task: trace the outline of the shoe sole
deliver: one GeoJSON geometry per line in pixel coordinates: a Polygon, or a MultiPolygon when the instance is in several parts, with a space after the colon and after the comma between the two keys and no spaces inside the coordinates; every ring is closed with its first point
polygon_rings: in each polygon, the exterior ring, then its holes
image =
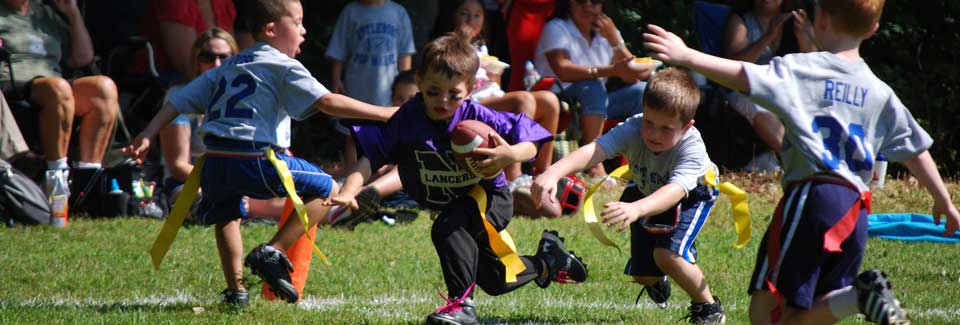
{"type": "Polygon", "coordinates": [[[289,281],[282,279],[270,279],[260,273],[253,265],[249,259],[251,258],[248,256],[244,263],[245,266],[250,268],[252,273],[256,275],[266,282],[270,290],[278,297],[289,303],[296,303],[299,299],[299,294],[294,286],[289,281]]]}
{"type": "MultiPolygon", "coordinates": [[[[575,269],[582,270],[583,275],[581,280],[578,280],[572,277],[570,278],[576,283],[581,283],[587,280],[588,274],[587,264],[583,262],[582,258],[578,257],[573,251],[568,251],[565,247],[565,238],[559,236],[558,232],[553,230],[544,230],[538,247],[537,256],[544,254],[542,249],[544,242],[548,240],[555,243],[553,250],[558,250],[563,253],[557,255],[565,255],[567,260],[570,264],[566,266],[566,270],[575,269]]],[[[548,287],[550,282],[556,282],[551,278],[547,283],[542,285],[538,282],[536,284],[542,288],[548,287]]],[[[579,272],[567,272],[572,275],[579,272]]]]}
{"type": "Polygon", "coordinates": [[[480,324],[480,322],[465,323],[453,321],[446,319],[434,317],[433,315],[429,315],[426,320],[426,324],[447,325],[471,325],[480,324]]]}
{"type": "MultiPolygon", "coordinates": [[[[885,272],[874,269],[866,271],[857,277],[856,285],[857,289],[874,291],[879,286],[882,293],[876,294],[871,294],[871,299],[877,299],[886,300],[883,305],[890,306],[895,310],[891,313],[887,313],[887,315],[903,315],[904,318],[908,317],[906,312],[901,306],[899,301],[893,296],[892,289],[892,285],[885,272]]],[[[876,320],[879,324],[902,325],[910,325],[909,319],[888,318],[884,320],[876,320]]],[[[866,305],[874,305],[869,303],[866,305]]]]}

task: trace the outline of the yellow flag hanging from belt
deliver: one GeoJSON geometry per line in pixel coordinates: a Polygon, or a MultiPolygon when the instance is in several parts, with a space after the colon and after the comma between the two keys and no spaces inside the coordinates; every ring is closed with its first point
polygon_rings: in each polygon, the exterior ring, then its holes
{"type": "Polygon", "coordinates": [[[469,194],[477,203],[482,220],[491,248],[505,267],[505,279],[507,283],[511,283],[516,282],[516,275],[525,270],[525,266],[516,251],[515,245],[511,235],[505,229],[498,232],[486,217],[487,205],[487,196],[485,191],[482,186],[477,185],[470,190],[469,194]]]}
{"type": "Polygon", "coordinates": [[[742,248],[751,240],[751,217],[749,207],[747,201],[747,193],[730,182],[724,182],[718,185],[717,181],[716,171],[711,167],[705,175],[705,181],[710,186],[716,188],[730,199],[732,212],[734,219],[737,239],[732,245],[737,248],[742,248]]]}
{"type": "MultiPolygon", "coordinates": [[[[734,219],[737,239],[732,245],[737,248],[742,248],[748,243],[751,237],[750,220],[750,214],[746,192],[728,181],[718,185],[716,172],[715,168],[709,168],[704,177],[708,186],[715,188],[730,198],[732,212],[734,219]]],[[[593,203],[592,196],[608,178],[614,178],[630,180],[633,174],[629,171],[629,165],[623,165],[616,169],[590,188],[585,196],[583,207],[583,219],[596,239],[605,245],[615,248],[620,252],[620,247],[606,236],[598,219],[593,203]]]]}
{"type": "MultiPolygon", "coordinates": [[[[155,240],[150,251],[151,259],[155,268],[159,269],[161,263],[169,249],[179,230],[199,189],[200,181],[200,175],[206,156],[201,156],[197,160],[174,206],[173,210],[166,220],[162,229],[155,240]]],[[[313,249],[325,265],[331,265],[324,254],[320,251],[311,235],[306,231],[309,227],[309,222],[302,199],[297,195],[290,171],[284,161],[277,159],[274,150],[268,148],[264,152],[267,159],[274,167],[280,176],[282,184],[292,202],[299,218],[303,224],[304,233],[313,245],[313,249]]]]}
{"type": "Polygon", "coordinates": [[[187,214],[200,185],[200,171],[202,170],[206,156],[200,156],[195,162],[194,167],[184,185],[171,213],[166,220],[161,231],[155,240],[150,251],[151,259],[155,268],[159,269],[160,265],[177,234],[187,214]]]}

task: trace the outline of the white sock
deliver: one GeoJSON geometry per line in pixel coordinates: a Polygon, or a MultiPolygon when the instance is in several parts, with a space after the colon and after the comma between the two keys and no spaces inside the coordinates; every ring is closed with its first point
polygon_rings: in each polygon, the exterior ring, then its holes
{"type": "Polygon", "coordinates": [[[69,169],[69,166],[67,162],[67,158],[66,157],[55,160],[50,160],[46,161],[47,165],[47,169],[50,170],[69,169]]]}
{"type": "Polygon", "coordinates": [[[100,163],[94,163],[82,161],[80,161],[76,163],[76,167],[82,169],[98,169],[102,168],[102,164],[100,163]]]}
{"type": "Polygon", "coordinates": [[[843,319],[849,316],[859,313],[857,292],[853,289],[852,285],[844,288],[835,290],[828,293],[823,297],[826,300],[832,314],[838,319],[843,319]]]}

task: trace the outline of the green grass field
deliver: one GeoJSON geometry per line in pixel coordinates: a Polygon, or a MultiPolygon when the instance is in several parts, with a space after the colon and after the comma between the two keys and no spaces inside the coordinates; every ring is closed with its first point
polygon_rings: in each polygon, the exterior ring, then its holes
{"type": "MultiPolygon", "coordinates": [[[[0,229],[0,323],[302,323],[422,323],[424,317],[442,302],[435,290],[446,292],[429,235],[431,220],[423,215],[415,223],[390,227],[380,223],[362,224],[354,231],[325,229],[317,241],[334,265],[326,268],[315,257],[303,300],[298,306],[261,300],[259,279],[246,272],[252,300],[250,308],[239,311],[223,308],[217,303],[224,284],[218,261],[212,228],[196,227],[183,228],[160,270],[153,270],[147,252],[163,221],[137,218],[102,220],[72,218],[67,229],[47,227],[0,229]]],[[[544,291],[532,284],[501,297],[477,294],[479,313],[485,323],[600,323],[673,324],[686,313],[689,299],[675,286],[668,308],[661,311],[644,297],[639,305],[633,304],[640,287],[621,274],[628,255],[599,244],[579,219],[569,218],[551,220],[517,218],[509,226],[521,254],[532,254],[543,228],[556,229],[567,238],[567,246],[585,258],[590,268],[590,280],[580,285],[553,285],[544,291]]],[[[960,324],[960,245],[910,244],[870,238],[864,268],[881,268],[891,275],[895,290],[917,324],[960,324]]],[[[749,296],[745,293],[760,239],[781,191],[772,178],[740,176],[727,177],[750,192],[754,238],[744,250],[731,247],[735,237],[727,198],[721,198],[698,241],[699,262],[715,295],[721,298],[730,324],[746,324],[749,296]]],[[[874,192],[874,212],[929,212],[930,200],[923,189],[911,181],[889,181],[885,189],[874,192]]],[[[255,225],[243,228],[246,250],[271,237],[276,226],[255,225]]],[[[955,202],[960,201],[960,187],[953,181],[949,186],[955,202]]],[[[614,239],[626,244],[627,235],[612,233],[614,239]]],[[[843,323],[849,324],[863,322],[856,317],[843,323]]]]}

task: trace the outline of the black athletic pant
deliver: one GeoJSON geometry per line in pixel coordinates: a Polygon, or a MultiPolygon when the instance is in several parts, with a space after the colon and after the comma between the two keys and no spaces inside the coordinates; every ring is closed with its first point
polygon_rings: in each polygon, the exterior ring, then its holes
{"type": "MultiPolygon", "coordinates": [[[[505,268],[491,248],[479,212],[478,206],[474,199],[468,195],[464,195],[452,201],[439,215],[432,225],[432,239],[440,260],[445,282],[448,288],[448,295],[453,299],[460,297],[473,282],[487,293],[494,296],[506,293],[522,286],[539,275],[543,267],[541,260],[532,256],[521,256],[526,269],[517,275],[517,282],[505,283],[505,268]]],[[[505,229],[513,215],[513,195],[505,188],[487,191],[487,208],[486,217],[498,231],[505,229]]]]}

